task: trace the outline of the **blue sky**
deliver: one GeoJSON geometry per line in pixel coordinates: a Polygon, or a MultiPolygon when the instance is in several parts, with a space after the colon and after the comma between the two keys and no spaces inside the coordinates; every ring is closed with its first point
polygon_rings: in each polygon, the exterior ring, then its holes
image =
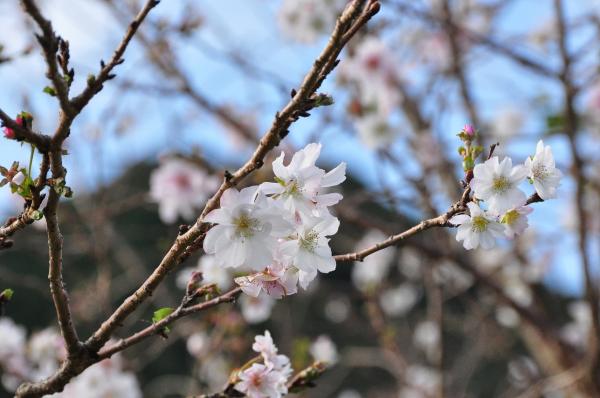
{"type": "MultiPolygon", "coordinates": [[[[159,154],[178,149],[185,152],[194,146],[209,154],[216,166],[241,164],[250,152],[237,153],[231,145],[223,143],[222,126],[183,99],[118,92],[111,81],[96,98],[74,126],[69,143],[72,153],[67,160],[70,181],[76,192],[108,183],[128,165],[142,160],[155,161],[159,154]],[[135,127],[123,136],[114,127],[121,121],[104,112],[111,104],[117,104],[116,113],[136,112],[135,127]]],[[[198,43],[219,49],[238,51],[263,70],[275,76],[290,88],[298,84],[325,42],[325,38],[312,45],[297,45],[279,35],[274,15],[280,2],[259,0],[215,1],[201,0],[197,4],[206,18],[205,25],[197,36],[198,43]]],[[[108,59],[124,30],[97,0],[55,0],[43,2],[46,14],[53,20],[56,30],[71,42],[72,63],[77,73],[73,91],[78,92],[86,74],[96,71],[99,59],[108,59]]],[[[194,83],[218,103],[233,102],[247,111],[257,110],[260,131],[267,128],[275,111],[287,100],[287,95],[271,83],[245,75],[222,59],[208,55],[191,44],[178,48],[185,61],[182,65],[194,78],[194,83]]],[[[484,115],[490,117],[503,105],[544,93],[555,98],[558,86],[527,73],[510,62],[482,54],[482,59],[471,71],[469,78],[484,115]]],[[[37,48],[31,55],[0,67],[0,107],[12,115],[22,110],[24,93],[35,112],[37,129],[50,133],[55,122],[56,100],[41,93],[45,84],[42,61],[37,48]]],[[[353,136],[341,128],[322,131],[323,155],[329,162],[347,161],[350,171],[368,183],[377,184],[375,156],[362,148],[353,136]]],[[[577,293],[581,285],[580,262],[574,252],[574,240],[569,236],[560,241],[559,253],[547,281],[564,292],[577,293]]],[[[518,33],[546,20],[551,16],[550,1],[518,1],[505,15],[501,27],[505,32],[518,33]]],[[[531,223],[541,230],[559,233],[573,186],[567,179],[561,189],[562,197],[555,201],[537,205],[531,223]]],[[[0,13],[7,21],[0,41],[9,53],[19,50],[30,33],[22,28],[22,17],[16,0],[0,1],[0,13]]],[[[531,115],[527,122],[528,137],[500,146],[500,154],[514,156],[519,162],[534,151],[536,142],[542,130],[539,115],[531,115]]],[[[154,79],[155,74],[148,68],[139,44],[134,42],[126,55],[126,63],[118,68],[118,80],[154,79]]],[[[289,138],[297,147],[303,145],[309,135],[319,128],[319,117],[295,123],[289,138]]],[[[4,141],[0,147],[0,164],[7,165],[13,160],[27,161],[29,151],[16,143],[4,141]]],[[[467,120],[463,113],[455,112],[445,115],[446,128],[439,133],[448,143],[467,120]]],[[[153,13],[153,17],[178,15],[182,12],[180,5],[164,0],[153,13]]],[[[569,0],[568,14],[574,14],[600,4],[594,0],[569,0]]],[[[553,138],[548,141],[554,148],[560,163],[567,164],[566,141],[553,138]]],[[[339,92],[330,78],[323,87],[323,92],[339,92]]],[[[5,188],[0,196],[5,211],[11,201],[5,188]]],[[[344,99],[342,94],[335,105],[343,113],[344,99]]],[[[386,179],[397,181],[388,169],[386,179]]],[[[571,45],[577,45],[577,36],[571,45]]]]}

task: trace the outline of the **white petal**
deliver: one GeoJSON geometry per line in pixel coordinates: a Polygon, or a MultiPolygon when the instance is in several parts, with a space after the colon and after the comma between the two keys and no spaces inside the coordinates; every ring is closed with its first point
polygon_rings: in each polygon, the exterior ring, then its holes
{"type": "Polygon", "coordinates": [[[342,162],[336,167],[325,175],[322,181],[321,185],[324,187],[329,187],[341,184],[346,178],[346,163],[342,162]]]}

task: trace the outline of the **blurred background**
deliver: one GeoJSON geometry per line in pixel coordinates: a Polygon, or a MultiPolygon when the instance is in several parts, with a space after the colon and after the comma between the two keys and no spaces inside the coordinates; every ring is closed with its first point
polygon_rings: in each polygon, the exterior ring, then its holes
{"type": "MultiPolygon", "coordinates": [[[[330,368],[303,397],[536,397],[589,396],[577,380],[558,380],[588,349],[592,315],[584,296],[583,256],[587,256],[597,282],[600,223],[600,166],[598,150],[600,118],[600,1],[382,0],[382,10],[342,53],[342,62],[321,89],[333,96],[336,104],[313,111],[311,117],[300,119],[266,165],[282,150],[291,153],[311,142],[322,142],[321,167],[329,169],[343,161],[348,164],[348,179],[342,186],[344,200],[333,210],[341,222],[340,232],[331,240],[335,254],[356,251],[448,209],[460,197],[463,174],[456,135],[467,122],[477,126],[483,146],[499,142],[496,154],[520,163],[534,153],[538,139],[551,146],[564,177],[556,200],[535,204],[526,233],[491,250],[464,251],[453,230],[430,230],[354,265],[342,263],[305,290],[279,301],[243,296],[233,306],[225,305],[178,322],[166,340],[156,336],[123,353],[106,366],[111,371],[90,376],[122,388],[111,396],[178,397],[220,390],[232,369],[250,359],[252,337],[268,328],[297,371],[319,358],[330,363],[330,368]],[[566,86],[575,92],[573,103],[577,118],[575,132],[566,127],[566,86]],[[573,357],[563,363],[556,358],[555,342],[573,357]],[[581,229],[576,204],[580,202],[585,223],[581,229]],[[564,75],[564,53],[569,54],[570,72],[564,75]],[[523,319],[514,303],[537,320],[523,319]],[[540,330],[556,337],[550,344],[540,330]],[[573,167],[574,154],[583,167],[573,167]]],[[[242,165],[325,44],[345,0],[240,0],[163,2],[150,14],[131,45],[117,74],[76,120],[68,141],[67,178],[75,196],[62,202],[59,215],[65,240],[64,275],[80,335],[87,336],[152,271],[177,234],[178,225],[193,222],[225,172],[242,165]],[[205,181],[186,205],[176,184],[166,192],[160,182],[180,175],[205,181]]],[[[15,247],[0,252],[0,287],[16,291],[0,322],[0,365],[5,397],[22,381],[47,377],[57,367],[62,354],[47,282],[47,245],[43,219],[15,238],[15,247]]],[[[12,116],[25,109],[34,116],[34,130],[50,134],[57,122],[57,100],[45,93],[45,65],[33,33],[37,30],[16,0],[1,0],[3,25],[0,37],[0,107],[12,116]]],[[[76,71],[73,93],[84,88],[85,76],[98,70],[100,59],[108,60],[141,2],[98,0],[49,0],[37,2],[58,33],[71,44],[71,64],[76,71]]],[[[233,275],[206,262],[200,252],[185,262],[119,332],[121,338],[150,324],[154,309],[178,304],[191,270],[200,269],[223,290],[233,285],[233,275]]],[[[0,165],[8,168],[13,161],[29,162],[29,147],[5,139],[0,146],[0,165]]],[[[19,213],[24,201],[5,187],[0,190],[2,221],[19,213]]],[[[273,179],[267,166],[243,183],[249,185],[273,179]]]]}

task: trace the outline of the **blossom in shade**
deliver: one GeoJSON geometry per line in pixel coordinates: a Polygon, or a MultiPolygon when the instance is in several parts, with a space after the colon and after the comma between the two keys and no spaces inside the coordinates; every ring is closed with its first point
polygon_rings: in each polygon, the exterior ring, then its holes
{"type": "Polygon", "coordinates": [[[464,248],[468,250],[477,248],[479,245],[484,249],[490,249],[494,247],[496,239],[504,235],[504,228],[495,218],[480,208],[477,204],[471,202],[467,204],[471,215],[462,214],[453,216],[449,221],[453,224],[459,226],[456,237],[456,241],[463,241],[464,248]]]}
{"type": "Polygon", "coordinates": [[[282,377],[281,373],[273,370],[271,366],[257,363],[256,363],[238,374],[239,382],[235,384],[235,389],[243,393],[249,398],[279,398],[287,393],[287,387],[285,383],[287,380],[282,377]]]}
{"type": "Polygon", "coordinates": [[[274,260],[272,264],[267,267],[261,272],[251,275],[239,277],[235,278],[235,282],[240,286],[243,292],[251,296],[256,297],[263,291],[272,298],[279,299],[284,296],[297,293],[298,273],[297,269],[285,264],[287,261],[280,258],[274,260]]]}
{"type": "Polygon", "coordinates": [[[298,212],[308,215],[312,214],[317,215],[326,207],[334,205],[342,199],[342,195],[338,193],[323,193],[323,189],[341,184],[345,179],[346,163],[341,163],[328,173],[314,165],[321,152],[321,144],[311,143],[301,150],[295,153],[287,166],[283,165],[284,155],[283,151],[273,163],[273,171],[275,175],[275,183],[268,182],[261,184],[260,189],[263,193],[281,201],[285,209],[293,213],[298,212]]]}
{"type": "Polygon", "coordinates": [[[253,398],[279,398],[287,393],[287,381],[292,372],[290,361],[288,357],[282,354],[278,354],[278,350],[273,341],[269,331],[265,331],[264,335],[256,335],[252,349],[261,355],[263,363],[254,363],[248,368],[240,372],[238,375],[240,381],[235,385],[235,389],[245,394],[245,396],[253,398]]]}
{"type": "Polygon", "coordinates": [[[215,256],[216,260],[219,265],[227,267],[237,267],[245,265],[255,269],[262,269],[271,263],[273,250],[276,244],[276,238],[287,233],[288,224],[284,220],[276,211],[276,207],[271,200],[258,193],[258,187],[248,187],[239,191],[232,187],[223,193],[220,202],[220,208],[212,211],[206,215],[203,221],[218,224],[209,230],[203,243],[204,251],[215,256]]]}
{"type": "Polygon", "coordinates": [[[217,189],[219,184],[218,179],[188,161],[175,158],[171,158],[163,161],[159,167],[153,171],[150,177],[150,197],[152,201],[159,204],[159,216],[164,223],[174,223],[179,216],[187,220],[194,219],[196,210],[203,205],[211,193],[217,189]]]}
{"type": "Polygon", "coordinates": [[[527,175],[527,169],[521,165],[513,167],[511,158],[504,158],[501,163],[497,157],[493,157],[482,164],[476,165],[473,171],[474,175],[471,185],[477,198],[484,200],[488,205],[490,211],[495,213],[500,214],[525,201],[526,197],[524,192],[518,188],[519,183],[523,181],[527,175]]]}
{"type": "Polygon", "coordinates": [[[550,146],[545,146],[541,139],[537,144],[535,156],[526,159],[525,166],[528,171],[528,176],[532,182],[538,195],[545,200],[556,197],[556,192],[562,177],[561,171],[556,168],[553,154],[550,146]]]}
{"type": "Polygon", "coordinates": [[[523,233],[528,226],[527,215],[533,211],[533,208],[524,205],[520,205],[508,211],[501,217],[501,221],[505,228],[504,229],[505,235],[510,239],[514,238],[514,237],[523,233]]]}

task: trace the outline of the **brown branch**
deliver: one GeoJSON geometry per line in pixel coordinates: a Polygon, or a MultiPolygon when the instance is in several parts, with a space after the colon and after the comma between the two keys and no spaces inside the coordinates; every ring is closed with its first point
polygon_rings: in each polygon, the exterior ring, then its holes
{"type": "Polygon", "coordinates": [[[217,208],[222,194],[228,189],[234,186],[248,175],[263,165],[264,159],[268,152],[278,145],[281,139],[285,137],[291,124],[314,106],[311,100],[323,81],[337,64],[337,58],[345,44],[350,38],[347,32],[356,32],[356,25],[362,26],[378,11],[378,2],[374,0],[354,0],[346,9],[340,17],[327,45],[306,76],[300,88],[282,111],[277,113],[269,131],[262,137],[256,150],[249,160],[233,174],[228,174],[218,190],[207,203],[196,223],[186,232],[178,237],[158,266],[154,271],[135,292],[126,299],[86,342],[86,346],[93,351],[100,349],[104,343],[108,340],[115,329],[152,294],[168,273],[178,264],[178,260],[188,247],[195,243],[208,228],[203,222],[204,217],[211,211],[217,208]]]}
{"type": "Polygon", "coordinates": [[[63,238],[60,232],[57,215],[56,213],[60,197],[52,188],[49,193],[48,205],[43,213],[46,219],[49,251],[49,273],[48,277],[50,285],[50,290],[57,316],[60,330],[65,342],[68,354],[73,355],[77,354],[81,348],[81,344],[74,326],[72,320],[68,296],[63,282],[62,273],[62,256],[63,238]]]}
{"type": "Polygon", "coordinates": [[[241,292],[241,288],[237,287],[215,298],[195,305],[189,306],[181,305],[167,317],[126,338],[122,339],[118,342],[111,346],[101,350],[98,354],[100,360],[111,357],[112,355],[155,335],[159,335],[163,329],[182,317],[208,309],[223,303],[234,302],[241,292]]]}
{"type": "Polygon", "coordinates": [[[74,107],[78,112],[85,107],[90,100],[102,89],[105,82],[115,77],[112,73],[113,69],[118,65],[124,62],[123,56],[131,40],[136,33],[139,27],[151,10],[159,4],[159,0],[148,0],[134,19],[130,22],[127,30],[119,45],[114,52],[110,61],[106,64],[101,61],[101,70],[92,78],[88,78],[87,85],[83,92],[71,100],[74,107]]]}
{"type": "Polygon", "coordinates": [[[22,0],[21,3],[25,11],[37,24],[42,31],[41,35],[36,34],[36,37],[42,48],[47,66],[46,76],[52,83],[61,107],[62,111],[69,115],[73,113],[73,108],[68,96],[69,88],[69,83],[66,83],[65,76],[61,75],[57,61],[57,53],[59,49],[59,44],[61,40],[54,32],[51,22],[43,17],[39,9],[33,0],[22,0]]]}

